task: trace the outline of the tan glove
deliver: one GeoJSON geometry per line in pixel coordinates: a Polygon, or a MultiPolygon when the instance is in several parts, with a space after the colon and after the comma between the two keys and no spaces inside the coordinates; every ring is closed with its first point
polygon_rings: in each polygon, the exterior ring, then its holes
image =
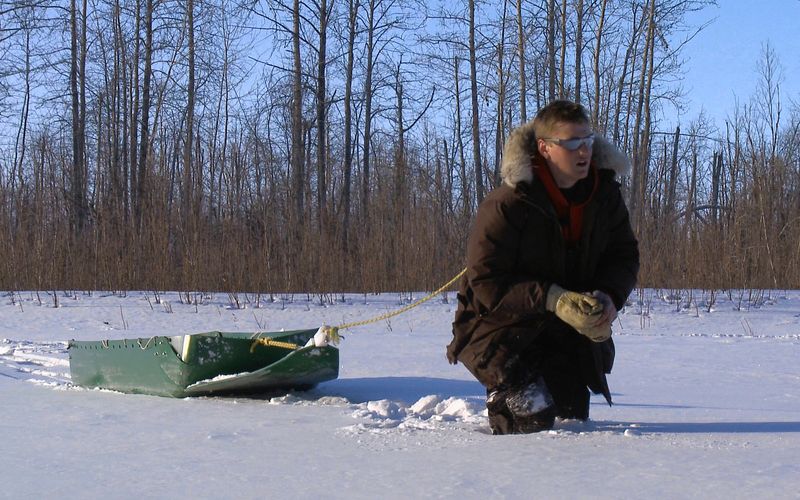
{"type": "Polygon", "coordinates": [[[609,339],[612,333],[611,324],[617,316],[617,311],[612,299],[604,292],[597,290],[591,293],[591,296],[596,298],[600,303],[602,307],[602,312],[597,319],[595,324],[586,328],[578,329],[579,333],[583,334],[595,342],[602,342],[609,339]]]}
{"type": "Polygon", "coordinates": [[[604,322],[592,327],[576,329],[578,332],[587,337],[594,342],[602,342],[609,339],[612,333],[611,324],[610,322],[604,322]]]}
{"type": "Polygon", "coordinates": [[[603,306],[603,314],[598,323],[602,323],[606,322],[610,324],[617,318],[618,312],[614,303],[610,296],[604,292],[599,290],[595,290],[590,294],[599,300],[603,306]]]}
{"type": "Polygon", "coordinates": [[[557,317],[577,330],[585,329],[594,326],[602,315],[603,311],[603,306],[600,300],[593,296],[579,293],[563,289],[558,284],[552,284],[548,291],[546,302],[546,309],[555,313],[557,317]]]}

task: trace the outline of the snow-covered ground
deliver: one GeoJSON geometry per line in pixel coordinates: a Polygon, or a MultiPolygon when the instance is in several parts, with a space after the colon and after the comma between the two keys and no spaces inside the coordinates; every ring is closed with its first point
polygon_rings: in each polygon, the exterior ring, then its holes
{"type": "Polygon", "coordinates": [[[77,293],[69,297],[60,292],[56,309],[52,294],[29,292],[1,294],[0,303],[0,498],[748,498],[800,498],[800,291],[770,292],[763,296],[717,293],[709,313],[709,292],[680,293],[649,290],[635,295],[615,326],[617,358],[610,382],[615,405],[609,408],[600,396],[593,397],[590,422],[558,421],[553,431],[532,435],[490,436],[482,388],[461,365],[451,367],[444,358],[456,301],[439,297],[395,318],[344,332],[339,378],[309,391],[269,399],[239,397],[175,399],[83,389],[70,385],[67,341],[149,337],[212,331],[272,331],[333,325],[373,317],[405,305],[399,294],[352,295],[322,306],[319,298],[296,295],[289,301],[256,304],[254,295],[245,309],[234,309],[229,294],[206,295],[198,305],[182,304],[177,293],[163,293],[159,304],[152,293],[77,293]]]}

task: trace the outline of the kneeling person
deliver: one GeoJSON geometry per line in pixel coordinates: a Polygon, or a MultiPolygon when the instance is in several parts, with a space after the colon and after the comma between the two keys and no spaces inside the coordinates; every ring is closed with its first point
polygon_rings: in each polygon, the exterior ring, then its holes
{"type": "Polygon", "coordinates": [[[514,130],[504,148],[501,172],[504,182],[481,202],[467,244],[467,273],[461,282],[452,340],[446,352],[451,363],[462,362],[487,389],[487,406],[491,428],[494,434],[527,433],[553,428],[555,417],[586,420],[589,415],[589,391],[600,393],[612,404],[606,377],[615,358],[610,326],[635,285],[639,266],[639,250],[616,177],[628,168],[627,158],[606,140],[593,134],[585,108],[578,104],[559,99],[541,109],[534,120],[514,130]]]}

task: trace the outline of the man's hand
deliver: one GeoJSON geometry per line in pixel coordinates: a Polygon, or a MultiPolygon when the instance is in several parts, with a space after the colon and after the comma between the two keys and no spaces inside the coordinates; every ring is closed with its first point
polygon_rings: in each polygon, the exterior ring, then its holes
{"type": "Polygon", "coordinates": [[[599,299],[591,295],[579,293],[563,289],[558,284],[552,284],[548,291],[546,302],[546,309],[555,313],[557,317],[577,330],[589,328],[595,326],[603,315],[603,304],[599,299]]]}
{"type": "Polygon", "coordinates": [[[617,316],[617,310],[611,298],[604,292],[597,290],[590,294],[601,302],[603,309],[602,313],[594,324],[588,328],[578,329],[579,333],[584,335],[594,342],[602,342],[609,339],[612,333],[611,326],[613,321],[617,316]]]}
{"type": "Polygon", "coordinates": [[[547,293],[546,309],[554,313],[563,321],[571,326],[581,334],[596,342],[606,341],[611,335],[611,323],[616,318],[617,312],[612,300],[608,295],[601,291],[596,291],[589,294],[583,294],[566,290],[553,283],[547,293]]]}
{"type": "Polygon", "coordinates": [[[577,329],[579,333],[585,336],[594,342],[602,342],[609,339],[612,333],[611,327],[611,323],[603,323],[592,327],[577,329]]]}
{"type": "Polygon", "coordinates": [[[607,294],[599,290],[595,290],[591,295],[599,300],[603,306],[603,314],[598,320],[597,325],[607,323],[610,325],[617,318],[617,310],[611,297],[607,294]]]}

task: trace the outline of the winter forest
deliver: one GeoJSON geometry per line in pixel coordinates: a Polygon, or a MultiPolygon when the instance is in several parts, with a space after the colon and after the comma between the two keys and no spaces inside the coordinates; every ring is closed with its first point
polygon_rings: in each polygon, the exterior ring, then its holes
{"type": "Polygon", "coordinates": [[[587,107],[595,128],[629,154],[633,168],[621,180],[642,252],[641,286],[647,287],[757,290],[800,287],[800,113],[795,96],[780,95],[779,59],[767,44],[759,61],[743,61],[758,84],[756,94],[731,104],[725,123],[715,123],[702,114],[666,126],[665,110],[681,108],[685,95],[680,75],[692,39],[704,26],[689,25],[687,15],[714,2],[697,0],[530,0],[425,2],[416,0],[0,0],[0,290],[198,290],[323,293],[432,290],[463,268],[465,242],[476,206],[497,183],[502,145],[513,128],[530,119],[549,99],[569,98],[587,107]]]}

